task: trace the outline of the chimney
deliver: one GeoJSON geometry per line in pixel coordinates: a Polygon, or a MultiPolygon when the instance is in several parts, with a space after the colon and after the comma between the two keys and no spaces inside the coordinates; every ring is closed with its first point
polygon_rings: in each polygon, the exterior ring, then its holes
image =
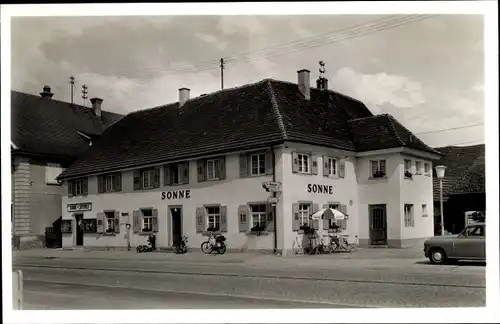
{"type": "Polygon", "coordinates": [[[302,69],[297,72],[298,74],[298,84],[299,90],[303,95],[306,100],[310,100],[310,71],[306,69],[302,69]]]}
{"type": "Polygon", "coordinates": [[[102,113],[101,109],[101,105],[103,101],[104,100],[99,98],[93,97],[95,98],[91,98],[90,100],[92,104],[92,107],[96,116],[101,117],[102,113]]]}
{"type": "Polygon", "coordinates": [[[40,96],[44,99],[51,99],[54,94],[52,93],[51,92],[51,87],[47,85],[45,85],[42,92],[40,92],[40,96]]]}
{"type": "Polygon", "coordinates": [[[186,88],[180,88],[179,91],[179,107],[182,107],[185,103],[186,101],[190,99],[190,89],[186,88]]]}

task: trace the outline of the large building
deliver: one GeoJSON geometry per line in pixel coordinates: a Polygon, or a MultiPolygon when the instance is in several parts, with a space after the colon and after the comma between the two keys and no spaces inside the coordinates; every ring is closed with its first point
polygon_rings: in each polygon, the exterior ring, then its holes
{"type": "Polygon", "coordinates": [[[12,203],[12,227],[14,246],[21,248],[45,245],[45,229],[52,226],[56,232],[60,226],[62,197],[63,193],[61,185],[56,179],[57,175],[89,147],[108,126],[123,116],[101,110],[102,100],[97,98],[91,99],[93,106],[89,108],[53,99],[53,95],[49,86],[45,86],[39,96],[29,94],[16,91],[11,91],[11,119],[12,203]]]}
{"type": "MultiPolygon", "coordinates": [[[[448,146],[435,149],[443,154],[441,159],[434,161],[434,165],[443,165],[447,167],[443,181],[443,209],[445,230],[452,233],[458,233],[463,229],[466,224],[466,213],[473,212],[485,213],[486,209],[485,174],[485,144],[462,146],[448,146]]],[[[434,187],[435,231],[436,234],[440,233],[440,185],[438,177],[434,177],[434,187]]]]}
{"type": "MultiPolygon", "coordinates": [[[[440,154],[422,142],[390,115],[373,115],[362,102],[328,89],[326,78],[317,79],[317,88],[311,88],[309,71],[301,69],[298,73],[298,84],[266,79],[257,83],[191,98],[189,89],[179,89],[179,101],[168,105],[133,112],[108,128],[99,141],[59,176],[67,194],[62,201],[63,223],[63,247],[120,248],[144,244],[149,233],[156,232],[158,248],[169,248],[184,232],[189,238],[189,246],[199,248],[208,230],[215,228],[225,234],[229,250],[267,250],[288,253],[294,244],[303,240],[302,225],[309,224],[312,212],[327,205],[337,208],[349,216],[341,225],[343,230],[363,246],[376,245],[399,247],[416,244],[433,235],[432,161],[440,154]],[[277,185],[277,194],[269,193],[262,187],[268,180],[277,185]]],[[[325,220],[315,226],[326,229],[334,220],[325,220]]]]}

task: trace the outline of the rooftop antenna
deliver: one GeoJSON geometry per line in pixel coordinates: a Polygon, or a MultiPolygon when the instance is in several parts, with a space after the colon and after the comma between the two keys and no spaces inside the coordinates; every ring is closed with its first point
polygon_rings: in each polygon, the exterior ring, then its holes
{"type": "Polygon", "coordinates": [[[322,79],[324,78],[324,74],[326,70],[325,67],[325,62],[321,60],[322,61],[319,61],[320,68],[319,69],[320,74],[319,78],[322,79]]]}
{"type": "Polygon", "coordinates": [[[320,75],[317,81],[317,89],[320,90],[327,90],[328,86],[328,81],[324,76],[325,70],[326,72],[325,66],[325,62],[321,60],[322,61],[319,61],[320,68],[319,69],[320,75]]]}
{"type": "Polygon", "coordinates": [[[83,86],[82,84],[82,97],[84,101],[84,107],[86,107],[86,99],[88,98],[87,93],[88,95],[88,90],[87,92],[88,87],[84,84],[83,86]]]}
{"type": "Polygon", "coordinates": [[[224,60],[222,57],[220,60],[221,76],[221,89],[224,89],[223,73],[224,67],[224,60]]]}

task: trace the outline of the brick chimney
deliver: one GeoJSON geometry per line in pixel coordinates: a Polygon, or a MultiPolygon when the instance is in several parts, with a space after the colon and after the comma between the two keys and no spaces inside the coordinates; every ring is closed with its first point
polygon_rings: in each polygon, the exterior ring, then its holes
{"type": "Polygon", "coordinates": [[[306,100],[310,100],[310,71],[306,69],[302,69],[302,70],[297,71],[298,77],[298,86],[299,90],[302,94],[306,100]]]}
{"type": "Polygon", "coordinates": [[[179,91],[179,107],[182,107],[185,103],[186,101],[190,99],[190,89],[186,88],[180,88],[179,91]]]}
{"type": "Polygon", "coordinates": [[[95,98],[91,98],[90,100],[92,104],[92,107],[96,116],[101,117],[102,113],[101,109],[101,105],[103,101],[104,100],[99,98],[93,97],[95,98]]]}
{"type": "Polygon", "coordinates": [[[45,85],[42,92],[40,92],[40,96],[44,99],[51,99],[54,94],[51,91],[51,87],[47,85],[45,85]]]}

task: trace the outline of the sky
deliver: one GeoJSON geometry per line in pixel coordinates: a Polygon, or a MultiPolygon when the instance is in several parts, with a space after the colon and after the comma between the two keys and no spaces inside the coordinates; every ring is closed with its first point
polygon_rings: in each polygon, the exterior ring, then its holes
{"type": "Polygon", "coordinates": [[[256,16],[145,16],[61,17],[13,17],[11,23],[12,89],[38,95],[44,84],[51,85],[54,99],[70,101],[69,76],[75,76],[75,102],[82,104],[81,85],[88,85],[88,98],[97,97],[104,99],[102,109],[125,114],[137,110],[177,101],[179,87],[191,88],[191,98],[221,89],[219,59],[225,59],[224,88],[235,87],[269,78],[297,83],[297,69],[311,70],[311,85],[317,78],[320,59],[326,63],[325,75],[329,80],[329,88],[361,100],[374,114],[389,113],[430,146],[471,145],[484,142],[484,66],[483,16],[479,15],[320,15],[256,16]]]}

